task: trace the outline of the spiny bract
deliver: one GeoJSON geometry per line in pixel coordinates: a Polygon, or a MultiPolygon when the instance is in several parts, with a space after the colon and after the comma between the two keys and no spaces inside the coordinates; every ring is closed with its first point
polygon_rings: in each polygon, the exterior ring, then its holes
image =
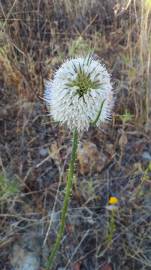
{"type": "Polygon", "coordinates": [[[65,124],[72,130],[76,127],[79,132],[82,132],[88,129],[90,125],[96,118],[99,112],[102,102],[103,104],[101,113],[97,122],[97,125],[100,125],[100,123],[105,121],[110,118],[113,105],[114,101],[112,87],[110,80],[110,76],[105,67],[97,60],[93,59],[92,55],[89,55],[85,57],[77,57],[77,58],[68,60],[64,63],[61,66],[56,72],[53,80],[46,81],[45,90],[45,99],[50,110],[50,114],[55,121],[65,124]]]}

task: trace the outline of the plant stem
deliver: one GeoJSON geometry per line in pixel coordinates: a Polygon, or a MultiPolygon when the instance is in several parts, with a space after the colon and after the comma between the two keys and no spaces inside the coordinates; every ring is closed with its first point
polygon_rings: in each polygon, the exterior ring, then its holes
{"type": "Polygon", "coordinates": [[[74,170],[74,168],[76,157],[78,141],[78,133],[76,129],[75,129],[73,133],[72,149],[71,158],[69,166],[69,170],[68,170],[66,186],[65,194],[62,211],[61,214],[61,218],[58,232],[57,233],[57,237],[51,252],[48,258],[47,265],[46,269],[48,270],[51,269],[52,266],[56,255],[61,243],[62,238],[64,233],[65,224],[66,220],[68,207],[70,199],[72,186],[74,170]]]}
{"type": "Polygon", "coordinates": [[[112,242],[114,234],[116,230],[115,218],[115,214],[116,214],[115,210],[113,210],[112,209],[111,214],[109,217],[108,226],[107,231],[108,229],[107,234],[107,240],[110,244],[112,242]]]}

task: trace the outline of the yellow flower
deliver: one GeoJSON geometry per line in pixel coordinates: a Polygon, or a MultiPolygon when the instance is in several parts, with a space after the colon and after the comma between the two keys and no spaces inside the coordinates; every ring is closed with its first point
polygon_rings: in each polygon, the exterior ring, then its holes
{"type": "Polygon", "coordinates": [[[119,201],[117,197],[111,196],[109,199],[109,204],[112,205],[118,204],[119,201]]]}

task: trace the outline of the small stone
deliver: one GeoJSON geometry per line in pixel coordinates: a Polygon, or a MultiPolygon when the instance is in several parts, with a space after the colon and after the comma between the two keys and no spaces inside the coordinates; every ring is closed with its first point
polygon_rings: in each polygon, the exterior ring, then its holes
{"type": "Polygon", "coordinates": [[[151,154],[149,152],[145,151],[144,151],[142,155],[143,159],[151,161],[151,154]]]}
{"type": "Polygon", "coordinates": [[[39,152],[42,157],[44,157],[48,155],[48,149],[42,148],[41,148],[39,152]]]}
{"type": "Polygon", "coordinates": [[[105,154],[100,152],[95,144],[91,142],[84,142],[83,144],[79,145],[77,153],[77,158],[79,162],[80,173],[84,175],[90,172],[101,172],[101,171],[104,167],[107,161],[107,158],[105,154]]]}
{"type": "Polygon", "coordinates": [[[13,248],[13,253],[11,259],[11,265],[12,265],[14,270],[39,270],[40,264],[40,258],[33,252],[28,251],[28,250],[21,247],[20,245],[16,244],[13,248]]]}

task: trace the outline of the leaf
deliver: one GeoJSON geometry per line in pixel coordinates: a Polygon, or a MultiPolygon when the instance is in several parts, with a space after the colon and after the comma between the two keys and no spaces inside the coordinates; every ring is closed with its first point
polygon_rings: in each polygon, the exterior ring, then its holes
{"type": "Polygon", "coordinates": [[[121,148],[125,147],[125,145],[126,145],[128,141],[126,133],[123,132],[119,140],[119,144],[121,148]]]}

